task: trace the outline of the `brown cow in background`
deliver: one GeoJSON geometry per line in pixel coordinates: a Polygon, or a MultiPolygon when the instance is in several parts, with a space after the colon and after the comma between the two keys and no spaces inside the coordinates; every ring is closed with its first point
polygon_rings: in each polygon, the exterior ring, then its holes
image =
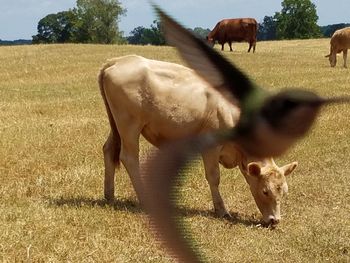
{"type": "Polygon", "coordinates": [[[253,18],[238,18],[236,19],[224,19],[217,23],[214,29],[211,31],[207,37],[208,42],[213,46],[217,40],[222,46],[222,52],[224,49],[224,44],[227,42],[229,45],[231,52],[232,50],[232,42],[242,42],[244,41],[249,43],[249,47],[248,52],[250,51],[253,46],[253,52],[255,52],[257,38],[258,22],[253,18]]]}
{"type": "Polygon", "coordinates": [[[347,68],[347,57],[348,49],[350,49],[350,27],[345,27],[347,28],[340,29],[334,32],[330,42],[330,54],[325,57],[328,57],[330,62],[331,67],[335,67],[337,62],[337,53],[339,53],[343,52],[344,67],[347,68]]]}

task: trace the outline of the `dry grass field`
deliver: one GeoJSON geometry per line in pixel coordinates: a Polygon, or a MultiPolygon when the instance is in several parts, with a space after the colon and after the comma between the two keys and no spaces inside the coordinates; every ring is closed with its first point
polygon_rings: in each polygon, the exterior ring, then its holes
{"type": "MultiPolygon", "coordinates": [[[[174,49],[169,47],[155,47],[84,45],[39,45],[35,46],[0,47],[0,262],[173,262],[154,240],[148,228],[147,218],[140,208],[124,168],[116,176],[116,200],[113,205],[107,205],[103,198],[103,168],[102,149],[109,127],[104,107],[97,84],[98,69],[108,58],[130,54],[136,54],[155,59],[183,63],[174,49]]],[[[285,155],[277,159],[278,165],[297,160],[300,165],[289,178],[289,194],[282,202],[282,221],[275,230],[263,228],[258,225],[260,216],[246,183],[237,169],[229,170],[222,169],[221,191],[228,207],[235,218],[232,222],[214,217],[210,194],[200,163],[193,166],[181,190],[181,211],[200,248],[207,256],[209,262],[350,262],[350,105],[341,105],[330,108],[325,108],[312,131],[285,155]]],[[[318,40],[258,42],[256,54],[246,54],[247,44],[236,45],[233,54],[227,51],[223,53],[262,86],[272,91],[285,87],[304,87],[325,96],[350,94],[350,69],[343,69],[341,57],[336,68],[330,68],[328,61],[324,56],[329,52],[329,39],[318,40]]],[[[149,147],[144,140],[141,147],[144,155],[149,147]]]]}

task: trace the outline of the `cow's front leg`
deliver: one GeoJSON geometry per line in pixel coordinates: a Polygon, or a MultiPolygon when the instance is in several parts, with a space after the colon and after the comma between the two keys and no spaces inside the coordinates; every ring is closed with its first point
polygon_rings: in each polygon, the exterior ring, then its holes
{"type": "Polygon", "coordinates": [[[219,191],[220,176],[219,161],[219,154],[218,150],[211,150],[201,155],[202,156],[205,170],[205,175],[209,185],[216,214],[220,217],[230,217],[230,215],[226,209],[223,200],[219,191]]]}
{"type": "Polygon", "coordinates": [[[346,49],[344,50],[343,51],[343,56],[344,64],[344,68],[347,68],[347,56],[348,50],[346,49]]]}
{"type": "Polygon", "coordinates": [[[136,193],[139,200],[141,202],[140,198],[139,193],[142,190],[139,169],[139,147],[140,129],[137,124],[140,123],[135,120],[133,124],[128,118],[124,125],[119,125],[118,129],[120,134],[121,142],[120,160],[123,164],[126,169],[136,193]]]}

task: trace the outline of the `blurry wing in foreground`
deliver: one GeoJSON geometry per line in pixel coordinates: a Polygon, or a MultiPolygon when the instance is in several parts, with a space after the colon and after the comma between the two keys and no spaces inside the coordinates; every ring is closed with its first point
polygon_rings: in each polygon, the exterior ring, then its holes
{"type": "Polygon", "coordinates": [[[244,99],[256,88],[249,78],[239,70],[231,63],[212,48],[188,31],[169,16],[161,9],[157,6],[153,5],[154,8],[161,20],[164,34],[166,39],[169,44],[175,46],[178,50],[183,58],[188,64],[195,71],[214,88],[220,91],[227,99],[232,100],[232,98],[240,102],[244,99]]]}
{"type": "Polygon", "coordinates": [[[177,259],[178,262],[205,262],[204,258],[200,256],[185,227],[181,222],[181,218],[177,216],[175,205],[177,198],[179,184],[181,183],[180,172],[185,170],[187,164],[196,157],[199,153],[220,143],[221,137],[214,134],[208,134],[196,137],[184,139],[167,144],[149,156],[141,169],[142,175],[143,189],[139,191],[143,206],[150,217],[152,230],[156,233],[157,239],[166,246],[170,255],[177,259]]]}

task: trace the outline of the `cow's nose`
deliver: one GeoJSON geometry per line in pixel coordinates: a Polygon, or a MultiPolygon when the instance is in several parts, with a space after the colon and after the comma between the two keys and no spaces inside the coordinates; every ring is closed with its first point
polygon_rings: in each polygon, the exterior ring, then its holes
{"type": "Polygon", "coordinates": [[[269,224],[273,226],[278,224],[280,220],[274,217],[275,216],[270,216],[269,220],[269,224]]]}

